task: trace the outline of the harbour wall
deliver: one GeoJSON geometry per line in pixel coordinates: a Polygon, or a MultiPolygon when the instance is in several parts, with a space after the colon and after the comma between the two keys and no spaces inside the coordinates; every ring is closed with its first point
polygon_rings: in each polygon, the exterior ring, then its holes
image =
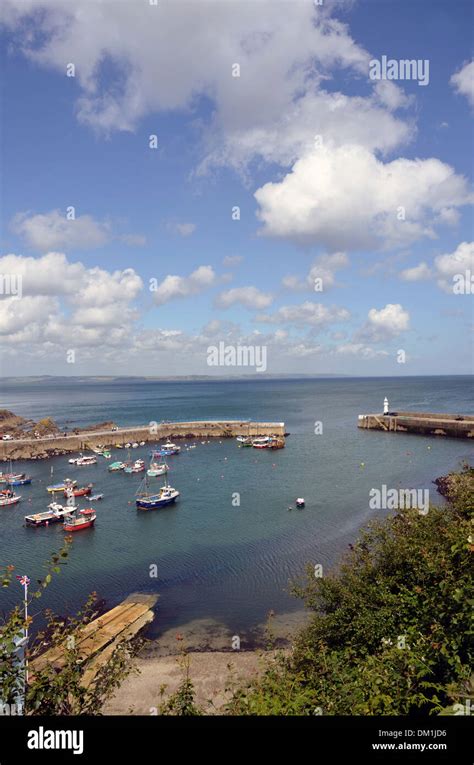
{"type": "Polygon", "coordinates": [[[40,459],[55,455],[83,451],[101,446],[108,447],[141,441],[150,442],[157,442],[165,439],[220,438],[235,437],[240,435],[253,437],[271,435],[285,436],[285,423],[236,421],[232,420],[212,421],[174,422],[143,426],[135,426],[128,428],[120,428],[116,430],[84,432],[60,436],[0,441],[0,460],[33,459],[40,459]]]}
{"type": "Polygon", "coordinates": [[[474,416],[442,413],[408,412],[399,412],[386,414],[366,414],[358,416],[358,428],[373,429],[396,433],[409,433],[460,438],[474,438],[474,416]]]}

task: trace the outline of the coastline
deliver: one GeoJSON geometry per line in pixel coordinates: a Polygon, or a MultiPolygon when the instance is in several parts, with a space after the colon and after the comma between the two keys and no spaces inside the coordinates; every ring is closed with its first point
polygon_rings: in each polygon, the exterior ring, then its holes
{"type": "Polygon", "coordinates": [[[128,676],[102,710],[105,715],[150,715],[177,690],[183,679],[182,659],[184,651],[189,661],[189,676],[194,686],[196,701],[207,715],[219,714],[222,708],[230,698],[232,684],[255,680],[266,664],[277,656],[290,654],[294,637],[309,620],[310,612],[303,609],[288,613],[270,615],[269,622],[259,625],[241,638],[240,649],[232,649],[232,641],[235,637],[227,627],[212,620],[196,620],[176,629],[167,630],[159,637],[145,642],[135,662],[138,671],[128,676]],[[161,695],[161,689],[166,687],[161,695]]]}

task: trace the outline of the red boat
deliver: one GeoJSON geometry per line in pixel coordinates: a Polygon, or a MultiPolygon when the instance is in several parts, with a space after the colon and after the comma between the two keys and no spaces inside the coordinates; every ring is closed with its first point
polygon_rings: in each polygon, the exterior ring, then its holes
{"type": "Polygon", "coordinates": [[[71,519],[64,520],[63,527],[65,531],[70,532],[76,531],[91,527],[93,526],[97,516],[95,510],[92,508],[87,508],[80,511],[76,516],[71,519]]]}
{"type": "Polygon", "coordinates": [[[76,497],[85,496],[90,494],[94,484],[89,484],[88,486],[79,488],[75,488],[65,489],[63,493],[65,497],[72,496],[76,497]]]}

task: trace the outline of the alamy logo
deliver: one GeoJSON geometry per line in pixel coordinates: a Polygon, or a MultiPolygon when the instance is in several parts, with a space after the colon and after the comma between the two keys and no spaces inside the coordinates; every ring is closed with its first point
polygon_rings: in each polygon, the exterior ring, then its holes
{"type": "Polygon", "coordinates": [[[67,731],[63,730],[45,730],[41,725],[38,730],[32,730],[28,732],[28,740],[27,745],[29,749],[69,749],[73,751],[73,754],[82,754],[84,750],[83,741],[84,736],[83,731],[71,730],[67,731]]]}
{"type": "Polygon", "coordinates": [[[210,366],[236,366],[255,367],[257,372],[262,372],[266,371],[267,365],[267,350],[266,346],[240,346],[226,345],[222,340],[218,346],[209,346],[207,350],[207,364],[210,366]]]}
{"type": "Polygon", "coordinates": [[[22,294],[22,274],[16,274],[0,273],[0,295],[15,297],[21,300],[22,294]]]}
{"type": "Polygon", "coordinates": [[[429,60],[388,59],[386,55],[383,55],[380,60],[376,59],[372,59],[369,64],[369,78],[372,80],[417,80],[419,86],[425,86],[429,84],[429,60]]]}
{"type": "Polygon", "coordinates": [[[0,703],[0,716],[23,716],[23,708],[22,704],[18,704],[14,703],[13,704],[7,703],[0,703]]]}
{"type": "Polygon", "coordinates": [[[388,510],[407,509],[417,509],[420,514],[427,515],[429,508],[429,489],[388,489],[386,485],[382,485],[381,489],[372,488],[369,493],[369,505],[370,509],[384,509],[388,510]]]}

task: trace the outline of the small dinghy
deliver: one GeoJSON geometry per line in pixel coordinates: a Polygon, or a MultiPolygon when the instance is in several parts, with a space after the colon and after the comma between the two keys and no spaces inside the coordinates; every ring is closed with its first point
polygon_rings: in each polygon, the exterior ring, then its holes
{"type": "Polygon", "coordinates": [[[102,500],[104,496],[103,492],[89,497],[90,502],[102,500]]]}
{"type": "Polygon", "coordinates": [[[296,507],[299,508],[303,508],[305,505],[305,499],[303,498],[297,498],[296,501],[296,507]]]}

